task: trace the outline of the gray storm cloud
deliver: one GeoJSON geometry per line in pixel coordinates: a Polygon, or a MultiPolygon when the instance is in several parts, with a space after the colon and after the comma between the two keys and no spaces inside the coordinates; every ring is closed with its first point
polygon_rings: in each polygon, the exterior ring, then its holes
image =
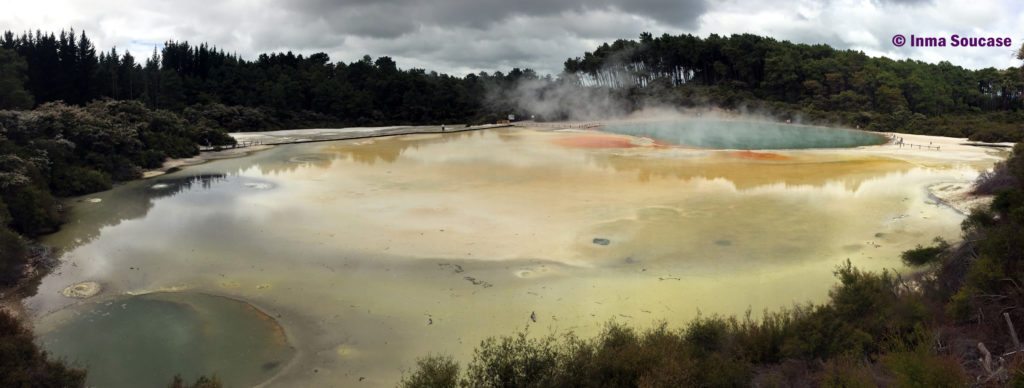
{"type": "Polygon", "coordinates": [[[281,8],[310,19],[327,19],[335,22],[337,30],[377,37],[394,37],[413,32],[420,26],[428,25],[458,27],[486,30],[495,24],[517,16],[538,17],[571,13],[579,14],[589,11],[613,11],[618,13],[636,15],[681,28],[693,28],[701,15],[707,10],[708,4],[703,0],[530,0],[517,1],[497,0],[446,0],[434,1],[398,0],[369,1],[364,0],[279,0],[277,5],[281,8]]]}
{"type": "Polygon", "coordinates": [[[170,39],[209,43],[251,59],[263,52],[329,53],[333,60],[351,62],[365,55],[393,57],[403,68],[417,67],[460,75],[472,72],[532,68],[543,74],[558,74],[566,58],[579,56],[602,43],[635,38],[642,32],[698,35],[752,33],[800,43],[825,43],[841,49],[850,48],[877,55],[937,62],[944,59],[969,68],[1016,66],[1012,54],[985,49],[970,50],[897,48],[888,43],[894,33],[1000,35],[1012,36],[1016,45],[1024,41],[1024,4],[1008,0],[969,2],[950,0],[786,0],[768,2],[752,0],[273,0],[226,1],[190,0],[155,0],[128,4],[118,0],[40,0],[29,2],[9,1],[0,14],[0,29],[86,30],[101,49],[131,50],[137,56],[148,56],[155,43],[170,39]]]}

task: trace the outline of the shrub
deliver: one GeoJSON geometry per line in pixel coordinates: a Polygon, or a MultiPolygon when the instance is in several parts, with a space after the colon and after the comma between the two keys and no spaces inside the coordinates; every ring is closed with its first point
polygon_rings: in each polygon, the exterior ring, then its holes
{"type": "Polygon", "coordinates": [[[1003,191],[1012,189],[1019,186],[1019,180],[1011,173],[1004,162],[1000,162],[995,165],[991,171],[986,171],[981,173],[975,182],[975,186],[974,193],[982,195],[993,195],[1003,191]]]}
{"type": "Polygon", "coordinates": [[[137,159],[139,165],[143,168],[152,169],[161,167],[167,158],[165,154],[161,151],[155,150],[145,150],[139,154],[137,159]]]}
{"type": "Polygon", "coordinates": [[[1008,128],[991,128],[978,131],[973,133],[969,136],[969,140],[989,143],[1004,142],[1012,142],[1021,141],[1024,130],[1008,128]]]}
{"type": "Polygon", "coordinates": [[[193,384],[186,384],[180,375],[176,375],[168,386],[168,388],[220,388],[224,386],[216,376],[212,377],[200,376],[193,384]]]}
{"type": "Polygon", "coordinates": [[[69,196],[86,194],[110,189],[112,185],[110,177],[103,173],[90,168],[77,166],[68,167],[60,169],[54,172],[52,185],[54,193],[60,196],[69,196]]]}
{"type": "Polygon", "coordinates": [[[16,231],[27,236],[35,236],[56,230],[60,223],[60,216],[57,206],[57,201],[47,192],[34,186],[25,186],[16,188],[4,193],[2,199],[6,202],[11,218],[9,225],[16,231]]]}
{"type": "Polygon", "coordinates": [[[935,245],[926,247],[917,244],[916,248],[906,251],[901,254],[901,259],[903,263],[909,266],[921,266],[938,262],[942,253],[946,252],[949,248],[949,244],[943,239],[937,237],[934,239],[935,245]]]}
{"type": "Polygon", "coordinates": [[[839,357],[828,361],[817,378],[819,385],[824,388],[873,388],[879,385],[874,380],[873,375],[869,366],[847,357],[839,357]]]}
{"type": "Polygon", "coordinates": [[[404,376],[399,386],[405,388],[453,388],[458,385],[459,371],[459,365],[449,356],[433,355],[429,355],[418,360],[415,371],[411,375],[404,376]]]}
{"type": "Polygon", "coordinates": [[[956,359],[948,356],[937,354],[931,346],[936,342],[924,330],[918,330],[901,338],[897,338],[892,341],[893,347],[890,352],[883,354],[880,358],[880,363],[894,380],[893,386],[909,388],[918,387],[922,388],[959,387],[966,386],[968,381],[965,371],[956,359]]]}
{"type": "Polygon", "coordinates": [[[4,310],[0,309],[0,386],[5,387],[84,387],[85,371],[70,368],[59,362],[50,360],[45,352],[39,349],[33,341],[33,334],[15,318],[4,310]]]}
{"type": "Polygon", "coordinates": [[[481,342],[467,368],[466,385],[472,387],[520,387],[551,386],[558,380],[559,360],[562,356],[557,340],[552,337],[537,339],[530,339],[525,330],[513,337],[489,338],[481,342]]]}
{"type": "Polygon", "coordinates": [[[0,285],[9,285],[13,284],[19,280],[23,272],[22,270],[27,261],[27,248],[23,239],[3,225],[0,225],[0,285]]]}
{"type": "Polygon", "coordinates": [[[725,320],[717,317],[703,319],[699,317],[690,323],[685,332],[684,339],[696,357],[706,356],[723,349],[727,339],[729,326],[725,320]]]}

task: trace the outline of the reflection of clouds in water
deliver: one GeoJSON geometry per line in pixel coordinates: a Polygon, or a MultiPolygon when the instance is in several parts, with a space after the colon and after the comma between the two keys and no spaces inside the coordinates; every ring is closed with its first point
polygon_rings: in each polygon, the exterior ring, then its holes
{"type": "Polygon", "coordinates": [[[274,188],[274,185],[270,183],[266,182],[246,182],[248,183],[244,183],[245,187],[257,190],[268,190],[274,188]]]}
{"type": "MultiPolygon", "coordinates": [[[[885,236],[886,244],[903,244],[910,240],[930,234],[947,235],[954,228],[945,228],[943,220],[957,220],[954,210],[936,206],[921,193],[909,188],[926,186],[930,182],[947,178],[951,175],[976,176],[974,169],[938,170],[916,167],[909,170],[892,172],[864,180],[854,187],[840,180],[814,185],[769,184],[743,189],[726,179],[688,178],[680,192],[698,192],[702,195],[663,199],[664,205],[639,207],[631,212],[585,226],[577,232],[576,245],[580,258],[598,266],[614,266],[626,257],[644,261],[684,263],[694,271],[727,271],[734,267],[750,269],[818,260],[851,251],[849,241],[880,240],[878,236],[885,236]],[[613,243],[606,247],[595,247],[591,242],[595,236],[608,237],[613,243]],[[901,222],[888,221],[895,215],[901,222]],[[904,214],[914,214],[910,220],[904,214]]],[[[889,254],[900,248],[889,245],[883,254],[889,254]]],[[[880,251],[864,253],[878,255],[880,251]]]]}
{"type": "Polygon", "coordinates": [[[130,182],[112,191],[102,192],[95,198],[90,198],[84,201],[101,207],[72,209],[73,216],[80,219],[72,225],[65,225],[65,230],[46,237],[48,243],[53,244],[58,241],[57,246],[67,252],[83,244],[87,244],[100,235],[102,229],[112,227],[126,221],[145,217],[156,202],[166,198],[180,197],[184,203],[192,203],[199,208],[206,206],[221,206],[236,202],[236,195],[244,192],[236,189],[240,186],[252,191],[268,191],[279,187],[272,181],[258,177],[244,176],[233,176],[222,173],[211,173],[189,174],[189,170],[150,179],[130,182]],[[73,229],[74,238],[62,238],[73,229]],[[182,195],[190,192],[194,193],[205,192],[200,195],[182,195]],[[105,199],[115,205],[107,205],[105,199]]]}
{"type": "Polygon", "coordinates": [[[302,154],[304,155],[299,155],[289,158],[289,162],[293,163],[304,164],[309,164],[316,165],[322,167],[326,167],[330,162],[333,156],[329,154],[302,154]]]}

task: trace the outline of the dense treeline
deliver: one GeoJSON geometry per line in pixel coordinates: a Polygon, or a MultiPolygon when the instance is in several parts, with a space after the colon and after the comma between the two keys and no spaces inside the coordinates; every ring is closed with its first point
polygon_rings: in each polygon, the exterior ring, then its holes
{"type": "Polygon", "coordinates": [[[979,179],[979,188],[996,196],[990,207],[974,211],[963,224],[965,242],[952,247],[943,242],[905,252],[902,259],[909,265],[928,266],[927,271],[907,279],[889,271],[878,274],[859,271],[848,263],[835,270],[839,282],[825,304],[798,306],[779,312],[766,312],[762,318],[703,317],[675,331],[664,325],[642,332],[614,322],[595,338],[584,339],[571,335],[533,338],[527,332],[483,340],[465,367],[443,354],[424,357],[403,379],[401,387],[549,387],[572,386],[597,387],[759,386],[900,387],[959,387],[974,384],[1020,386],[1024,383],[1024,357],[1017,347],[1014,331],[1024,326],[1024,192],[1024,145],[1018,144],[1010,159],[979,179]]]}
{"type": "Polygon", "coordinates": [[[610,45],[605,44],[581,57],[565,61],[565,71],[578,77],[580,82],[617,86],[644,86],[659,82],[680,85],[692,83],[706,86],[727,85],[748,91],[758,98],[813,105],[823,110],[839,110],[893,112],[903,109],[928,115],[953,112],[1016,110],[1023,108],[1024,81],[1018,69],[998,70],[994,68],[969,70],[944,61],[934,64],[911,60],[894,60],[882,57],[872,58],[859,51],[838,50],[826,45],[797,44],[749,34],[722,36],[713,33],[705,39],[690,35],[653,37],[645,32],[638,41],[619,40],[610,45]]]}
{"type": "Polygon", "coordinates": [[[749,34],[726,36],[713,34],[703,39],[689,34],[657,37],[645,32],[638,40],[617,40],[564,63],[565,74],[578,84],[621,89],[638,89],[636,96],[672,105],[701,105],[709,103],[728,108],[742,106],[782,114],[797,111],[806,119],[833,120],[877,130],[982,137],[986,140],[1021,140],[1024,102],[1024,79],[1019,68],[970,70],[944,61],[937,64],[868,56],[858,51],[838,50],[826,45],[797,44],[749,34]]]}
{"type": "Polygon", "coordinates": [[[797,44],[749,34],[702,37],[642,34],[639,40],[618,40],[565,62],[564,71],[558,78],[540,77],[530,69],[468,75],[461,78],[418,69],[401,70],[390,57],[364,58],[350,63],[332,62],[324,52],[306,56],[289,53],[264,54],[251,61],[205,44],[169,41],[142,61],[128,52],[98,51],[84,33],[7,33],[0,38],[0,47],[16,52],[25,62],[8,67],[25,70],[26,94],[0,98],[0,107],[28,107],[58,100],[78,105],[100,98],[141,101],[149,108],[182,112],[186,109],[232,131],[322,126],[492,121],[509,113],[546,119],[626,113],[646,105],[744,107],[783,117],[843,124],[876,130],[966,136],[982,140],[1021,140],[1024,84],[1018,68],[969,70],[946,62],[931,64],[918,61],[870,57],[861,52],[835,49],[826,45],[797,44]]]}
{"type": "Polygon", "coordinates": [[[222,116],[225,110],[238,115],[249,126],[228,127],[233,130],[255,130],[317,125],[356,125],[469,121],[481,119],[488,89],[513,79],[523,71],[515,70],[507,76],[500,72],[473,74],[461,78],[418,69],[401,70],[389,56],[373,59],[368,56],[350,63],[332,62],[326,53],[318,53],[307,56],[284,53],[264,54],[251,61],[204,44],[196,46],[185,42],[167,41],[160,51],[140,61],[129,52],[119,53],[115,48],[98,53],[86,34],[62,31],[58,34],[39,32],[17,35],[9,31],[0,38],[0,46],[24,58],[27,71],[26,88],[32,99],[20,98],[12,107],[28,107],[58,100],[78,105],[100,98],[143,101],[148,108],[182,112],[187,106],[203,115],[222,116]]]}

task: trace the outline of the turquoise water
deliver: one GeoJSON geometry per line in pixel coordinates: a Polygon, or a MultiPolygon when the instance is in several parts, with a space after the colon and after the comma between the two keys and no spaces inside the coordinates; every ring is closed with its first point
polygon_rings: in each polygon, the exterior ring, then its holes
{"type": "Polygon", "coordinates": [[[863,131],[757,121],[709,120],[679,120],[673,121],[612,123],[602,126],[602,130],[608,132],[649,138],[673,144],[715,149],[799,149],[822,148],[844,148],[880,144],[886,140],[882,135],[863,131]]]}
{"type": "Polygon", "coordinates": [[[103,302],[85,304],[60,311],[61,317],[52,317],[62,322],[40,336],[40,343],[51,354],[88,370],[87,385],[99,387],[165,387],[178,373],[189,383],[200,375],[217,376],[227,386],[250,386],[268,379],[290,360],[294,352],[288,345],[280,328],[270,318],[247,303],[228,298],[196,293],[156,293],[143,295],[123,297],[103,302]]]}

